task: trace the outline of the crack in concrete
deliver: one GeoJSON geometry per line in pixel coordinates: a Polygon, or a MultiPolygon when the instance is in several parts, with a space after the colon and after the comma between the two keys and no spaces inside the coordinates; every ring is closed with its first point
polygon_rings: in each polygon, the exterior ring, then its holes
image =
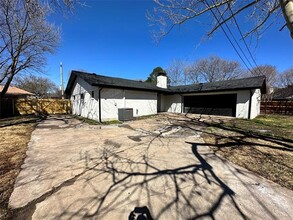
{"type": "Polygon", "coordinates": [[[36,205],[44,201],[48,198],[55,193],[59,191],[64,187],[70,186],[74,184],[79,177],[80,177],[89,171],[95,168],[98,164],[93,167],[88,169],[87,169],[84,171],[63,182],[57,186],[52,188],[48,191],[39,197],[31,201],[25,205],[25,206],[13,209],[10,209],[10,218],[8,219],[15,220],[32,219],[32,217],[36,209],[36,205]]]}

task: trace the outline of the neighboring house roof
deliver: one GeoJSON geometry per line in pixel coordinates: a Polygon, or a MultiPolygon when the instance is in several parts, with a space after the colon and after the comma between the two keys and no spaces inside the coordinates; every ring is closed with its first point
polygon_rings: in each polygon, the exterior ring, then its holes
{"type": "Polygon", "coordinates": [[[88,73],[77,71],[72,71],[65,91],[66,94],[70,94],[71,91],[74,85],[74,83],[77,77],[81,78],[89,84],[93,86],[109,87],[131,89],[152,91],[165,93],[169,94],[180,93],[195,93],[215,91],[237,90],[250,89],[261,88],[263,94],[266,90],[265,77],[263,76],[254,77],[232,80],[220,81],[216,82],[195,84],[183,86],[178,86],[170,87],[166,89],[157,87],[155,84],[144,82],[113,77],[99,75],[92,73],[88,73]]]}
{"type": "MultiPolygon", "coordinates": [[[[6,91],[5,96],[30,96],[34,95],[34,94],[27,91],[13,86],[9,86],[7,92],[6,91]]],[[[3,90],[4,86],[0,85],[0,93],[3,90]]]]}
{"type": "Polygon", "coordinates": [[[274,90],[272,99],[275,100],[293,100],[293,85],[290,85],[285,88],[277,88],[274,90]]]}

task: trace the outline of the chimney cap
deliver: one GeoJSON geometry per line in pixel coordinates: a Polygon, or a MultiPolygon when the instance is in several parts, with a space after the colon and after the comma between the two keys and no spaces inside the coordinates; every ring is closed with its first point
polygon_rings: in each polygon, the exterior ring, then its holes
{"type": "Polygon", "coordinates": [[[167,76],[166,72],[159,72],[158,71],[157,76],[167,76]]]}

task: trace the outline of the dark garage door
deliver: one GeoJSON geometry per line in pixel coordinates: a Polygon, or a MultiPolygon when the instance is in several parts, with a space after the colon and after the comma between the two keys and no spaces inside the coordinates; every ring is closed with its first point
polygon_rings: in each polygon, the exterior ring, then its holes
{"type": "Polygon", "coordinates": [[[224,95],[206,95],[188,96],[184,96],[184,112],[187,113],[205,114],[212,115],[232,116],[235,117],[236,115],[236,106],[237,94],[226,94],[224,95]]]}

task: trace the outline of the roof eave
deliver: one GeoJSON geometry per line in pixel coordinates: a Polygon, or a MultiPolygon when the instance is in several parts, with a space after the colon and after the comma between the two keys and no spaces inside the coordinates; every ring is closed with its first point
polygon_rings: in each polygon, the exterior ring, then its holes
{"type": "Polygon", "coordinates": [[[261,89],[262,92],[262,88],[258,86],[256,87],[252,87],[238,88],[234,88],[222,89],[218,89],[202,90],[196,90],[180,91],[172,91],[172,93],[186,94],[191,93],[201,93],[218,92],[233,91],[240,90],[244,90],[257,89],[261,89]]]}
{"type": "Polygon", "coordinates": [[[115,85],[110,85],[104,84],[94,83],[90,85],[95,86],[106,88],[118,88],[130,90],[138,90],[143,91],[156,92],[160,92],[164,93],[165,92],[169,92],[169,90],[168,89],[164,90],[166,89],[154,88],[147,88],[131,87],[115,85]]]}

